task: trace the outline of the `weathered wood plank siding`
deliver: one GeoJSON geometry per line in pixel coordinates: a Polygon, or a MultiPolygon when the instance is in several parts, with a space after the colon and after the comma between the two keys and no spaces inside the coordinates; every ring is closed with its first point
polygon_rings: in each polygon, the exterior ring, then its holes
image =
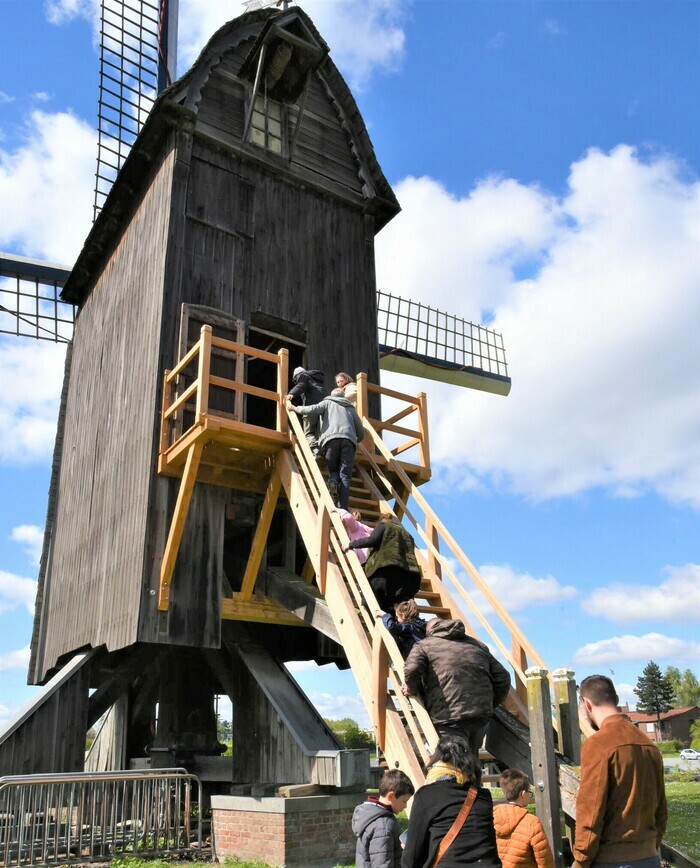
{"type": "Polygon", "coordinates": [[[83,771],[87,725],[90,667],[86,665],[80,668],[7,738],[0,745],[0,775],[20,775],[42,773],[83,771]]]}
{"type": "Polygon", "coordinates": [[[110,651],[135,642],[143,577],[149,489],[155,469],[154,454],[161,372],[158,354],[165,257],[174,157],[172,148],[161,164],[132,219],[80,311],[76,325],[54,529],[53,555],[48,571],[42,630],[44,643],[37,671],[42,679],[62,655],[80,647],[105,644],[110,651]]]}

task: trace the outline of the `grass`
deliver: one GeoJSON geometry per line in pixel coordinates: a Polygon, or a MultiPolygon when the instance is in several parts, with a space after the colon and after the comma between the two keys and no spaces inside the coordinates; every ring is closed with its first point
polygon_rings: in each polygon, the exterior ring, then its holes
{"type": "Polygon", "coordinates": [[[668,842],[677,847],[693,859],[700,860],[700,782],[668,782],[666,786],[666,793],[669,806],[669,817],[666,838],[668,842]]]}

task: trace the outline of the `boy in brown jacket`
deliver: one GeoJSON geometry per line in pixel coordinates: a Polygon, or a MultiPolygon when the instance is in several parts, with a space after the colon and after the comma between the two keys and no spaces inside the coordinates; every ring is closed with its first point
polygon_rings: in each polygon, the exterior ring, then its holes
{"type": "Polygon", "coordinates": [[[494,826],[496,831],[498,852],[504,868],[553,868],[554,862],[552,853],[541,822],[535,815],[528,813],[527,806],[532,798],[531,782],[525,773],[517,769],[508,769],[499,778],[499,784],[508,803],[494,806],[494,826]]]}

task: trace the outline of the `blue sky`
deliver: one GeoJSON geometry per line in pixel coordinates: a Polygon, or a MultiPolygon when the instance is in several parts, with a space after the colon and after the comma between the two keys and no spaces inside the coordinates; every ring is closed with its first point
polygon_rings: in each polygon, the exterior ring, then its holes
{"type": "MultiPolygon", "coordinates": [[[[626,695],[649,658],[700,672],[700,521],[700,353],[695,333],[700,319],[700,115],[700,4],[696,0],[537,2],[469,0],[309,0],[302,4],[317,24],[357,98],[385,173],[396,190],[404,211],[377,238],[378,285],[479,321],[487,317],[504,334],[514,389],[506,399],[395,376],[386,380],[405,391],[428,391],[435,479],[423,492],[552,668],[569,664],[581,675],[613,670],[626,695]]],[[[90,225],[98,64],[92,24],[93,0],[0,0],[0,250],[71,264],[90,225]]],[[[4,394],[0,409],[0,694],[0,717],[9,715],[32,691],[24,685],[36,556],[30,552],[44,523],[62,353],[50,346],[0,337],[0,371],[4,394]]],[[[181,0],[181,74],[216,28],[243,8],[225,0],[181,0]]],[[[350,674],[299,667],[295,674],[324,713],[366,720],[350,674]]]]}

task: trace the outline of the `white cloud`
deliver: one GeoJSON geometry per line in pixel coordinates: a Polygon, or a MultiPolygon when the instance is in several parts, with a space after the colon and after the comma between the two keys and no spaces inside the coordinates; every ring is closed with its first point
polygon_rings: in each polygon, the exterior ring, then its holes
{"type": "Polygon", "coordinates": [[[48,343],[13,338],[0,343],[0,380],[3,384],[3,400],[0,404],[0,462],[20,464],[50,459],[55,439],[59,399],[63,378],[65,347],[48,343]]]}
{"type": "Polygon", "coordinates": [[[627,704],[630,710],[635,710],[638,698],[634,692],[634,685],[627,683],[619,683],[615,682],[615,687],[621,705],[627,704]]]}
{"type": "Polygon", "coordinates": [[[526,573],[518,573],[508,564],[487,564],[478,568],[480,573],[497,597],[505,606],[510,613],[534,605],[541,605],[551,603],[570,598],[576,594],[576,589],[572,586],[563,586],[552,575],[538,578],[526,573]]]}
{"type": "Polygon", "coordinates": [[[15,97],[9,95],[2,91],[0,91],[0,105],[11,103],[15,100],[15,97]]]}
{"type": "Polygon", "coordinates": [[[24,544],[24,550],[29,557],[31,562],[38,565],[40,561],[43,544],[43,529],[39,527],[31,525],[20,525],[11,530],[11,540],[24,544]]]}
{"type": "Polygon", "coordinates": [[[557,37],[567,35],[568,32],[566,28],[553,18],[546,18],[543,22],[539,30],[546,35],[552,37],[557,37]]]}
{"type": "Polygon", "coordinates": [[[30,614],[34,616],[34,606],[37,588],[37,581],[0,570],[0,612],[14,609],[22,604],[30,614]]]}
{"type": "MultiPolygon", "coordinates": [[[[405,0],[304,0],[303,8],[331,48],[331,56],[353,88],[363,88],[375,70],[391,71],[399,65],[403,57],[405,38],[403,26],[406,4],[405,0]]],[[[222,25],[244,13],[242,5],[226,0],[180,0],[178,31],[178,73],[183,74],[193,63],[207,42],[222,25]]],[[[60,24],[81,16],[92,22],[94,38],[99,39],[99,0],[50,0],[47,4],[47,17],[52,23],[60,24]]]]}
{"type": "Polygon", "coordinates": [[[666,567],[664,571],[668,577],[658,585],[615,584],[594,590],[582,604],[582,608],[591,615],[604,617],[610,620],[620,622],[647,621],[670,621],[683,622],[700,620],[700,564],[691,563],[680,567],[666,567]]]}
{"type": "Polygon", "coordinates": [[[100,0],[47,0],[45,7],[47,19],[53,24],[60,25],[79,17],[85,18],[92,22],[96,34],[99,27],[99,18],[100,0]]]}
{"type": "Polygon", "coordinates": [[[27,121],[22,144],[13,153],[0,149],[0,201],[12,204],[3,211],[3,219],[0,225],[0,249],[19,249],[23,254],[69,264],[75,259],[91,226],[96,150],[96,134],[86,123],[68,113],[46,113],[38,110],[31,113],[27,121]]]}
{"type": "MultiPolygon", "coordinates": [[[[402,25],[402,8],[406,5],[398,0],[304,0],[303,8],[331,48],[331,56],[353,88],[362,88],[375,70],[392,70],[399,64],[403,55],[405,35],[402,25]]],[[[232,7],[230,0],[181,0],[179,28],[179,69],[182,73],[192,64],[205,44],[218,28],[241,12],[242,8],[232,7]]]]}
{"type": "Polygon", "coordinates": [[[493,310],[492,327],[504,336],[514,388],[507,399],[430,383],[431,448],[434,460],[451,467],[455,486],[462,475],[505,486],[534,500],[573,494],[601,485],[621,497],[653,490],[671,500],[700,505],[700,349],[693,327],[700,319],[700,184],[686,177],[683,166],[661,154],[645,161],[630,147],[620,146],[608,153],[592,150],[571,167],[568,193],[560,199],[507,178],[483,181],[466,197],[458,200],[431,178],[408,178],[396,187],[404,211],[377,237],[378,286],[476,320],[493,310]]]}
{"type": "Polygon", "coordinates": [[[0,671],[4,671],[16,669],[27,669],[29,664],[30,656],[30,646],[28,645],[23,648],[8,652],[0,655],[0,671]]]}
{"type": "Polygon", "coordinates": [[[322,692],[307,691],[307,695],[321,716],[325,718],[338,719],[348,717],[356,721],[361,728],[371,728],[371,723],[360,694],[349,695],[345,694],[334,694],[322,692]]]}
{"type": "Polygon", "coordinates": [[[505,47],[509,35],[504,31],[498,31],[496,34],[487,40],[486,45],[487,50],[499,50],[505,47]]]}
{"type": "Polygon", "coordinates": [[[574,658],[577,663],[586,666],[594,666],[600,664],[625,661],[639,661],[658,660],[670,658],[690,660],[700,659],[700,643],[693,641],[687,641],[657,633],[648,633],[640,636],[628,635],[614,637],[584,645],[576,652],[574,658]]]}

